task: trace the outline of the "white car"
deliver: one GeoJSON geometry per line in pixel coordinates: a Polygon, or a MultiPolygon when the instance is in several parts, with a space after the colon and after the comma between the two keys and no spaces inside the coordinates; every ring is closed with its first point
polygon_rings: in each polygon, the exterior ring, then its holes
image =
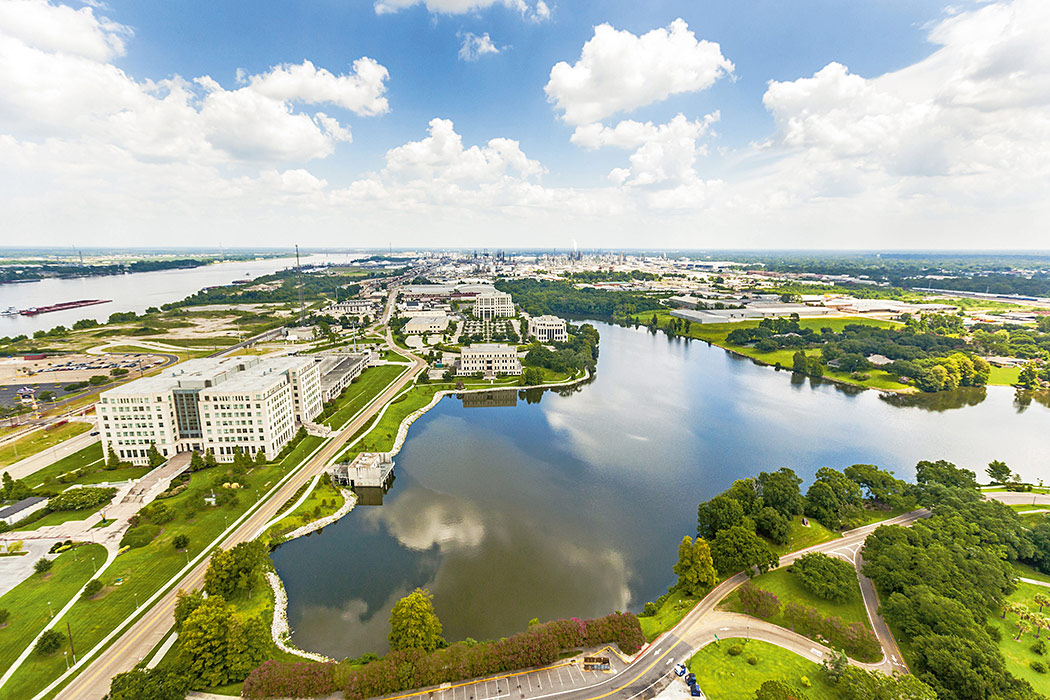
{"type": "Polygon", "coordinates": [[[683,664],[679,663],[674,666],[674,672],[676,676],[681,677],[685,675],[687,671],[686,667],[683,664]]]}

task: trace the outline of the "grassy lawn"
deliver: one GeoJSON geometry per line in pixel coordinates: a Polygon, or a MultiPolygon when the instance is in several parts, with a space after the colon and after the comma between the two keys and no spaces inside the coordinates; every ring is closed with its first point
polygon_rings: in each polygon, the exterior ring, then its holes
{"type": "Polygon", "coordinates": [[[1022,368],[1016,367],[998,367],[992,366],[988,381],[988,385],[1015,385],[1019,380],[1019,375],[1022,368]]]}
{"type": "Polygon", "coordinates": [[[771,549],[778,555],[782,555],[824,542],[839,538],[841,534],[831,531],[813,519],[809,520],[809,526],[803,526],[801,522],[801,516],[796,516],[791,523],[789,538],[789,543],[785,545],[770,544],[771,549]]]}
{"type": "Polygon", "coordinates": [[[376,396],[380,393],[405,370],[402,366],[382,365],[367,369],[352,383],[347,388],[343,396],[338,399],[339,409],[323,422],[333,429],[340,429],[357,413],[376,396]]]}
{"type": "Polygon", "coordinates": [[[12,527],[12,531],[35,531],[43,527],[57,525],[68,522],[75,521],[81,521],[109,505],[108,502],[95,507],[77,510],[52,512],[45,515],[38,520],[34,521],[23,526],[17,523],[12,527]]]}
{"type": "Polygon", "coordinates": [[[695,606],[699,599],[683,595],[680,591],[674,591],[653,616],[642,616],[638,618],[647,641],[652,641],[661,634],[672,628],[695,606]]]}
{"type": "Polygon", "coordinates": [[[1013,567],[1017,576],[1045,582],[1050,583],[1050,575],[1045,574],[1025,564],[1017,562],[1012,564],[1013,567]]]}
{"type": "MultiPolygon", "coordinates": [[[[95,600],[76,602],[67,615],[78,650],[86,650],[100,642],[111,630],[131,617],[135,608],[167,582],[255,502],[254,493],[266,491],[287,472],[285,466],[296,463],[322,440],[310,436],[280,465],[269,465],[252,469],[247,475],[248,487],[239,498],[236,506],[189,508],[191,502],[198,503],[204,493],[209,492],[214,478],[225,473],[227,465],[193,472],[188,489],[165,502],[178,514],[174,520],[165,524],[159,536],[148,545],[122,553],[101,577],[106,588],[95,600]],[[186,534],[190,539],[189,551],[185,553],[174,550],[171,539],[178,534],[186,534]]],[[[48,658],[30,657],[0,690],[0,700],[15,700],[31,697],[66,670],[63,657],[60,653],[48,658]]]]}
{"type": "Polygon", "coordinates": [[[270,531],[283,534],[306,524],[325,517],[337,511],[344,503],[343,495],[330,481],[322,477],[306,499],[293,512],[273,526],[270,531]]]}
{"type": "Polygon", "coordinates": [[[803,692],[809,700],[838,700],[842,697],[836,688],[825,681],[823,671],[820,665],[774,645],[754,640],[733,639],[709,644],[699,651],[686,664],[697,677],[697,683],[709,700],[747,700],[754,697],[757,690],[765,680],[779,680],[803,692]],[[729,655],[727,651],[730,646],[738,643],[744,645],[744,652],[736,656],[729,655]],[[813,687],[803,688],[803,677],[807,678],[813,687]],[[757,658],[759,663],[753,665],[747,663],[750,656],[757,658]]]}
{"type": "MultiPolygon", "coordinates": [[[[1033,661],[1040,661],[1045,664],[1050,658],[1050,654],[1041,657],[1030,649],[1035,640],[1031,631],[1024,633],[1017,641],[1017,615],[1008,613],[1003,620],[1000,614],[994,614],[989,617],[988,624],[1001,630],[1002,638],[998,645],[1006,660],[1006,668],[1016,676],[1028,681],[1036,691],[1045,695],[1050,694],[1050,674],[1040,674],[1031,669],[1029,664],[1033,661]]],[[[1050,594],[1050,589],[1030,584],[1020,583],[1017,590],[1006,599],[1010,602],[1025,604],[1033,613],[1038,611],[1039,607],[1033,600],[1037,593],[1050,594]]],[[[1043,613],[1050,613],[1050,609],[1044,606],[1043,613]]]]}
{"type": "Polygon", "coordinates": [[[105,561],[106,552],[102,545],[89,544],[56,556],[49,555],[54,561],[52,568],[47,574],[33,574],[0,598],[0,608],[7,608],[12,614],[6,626],[0,629],[0,669],[7,669],[50,619],[49,602],[52,611],[56,611],[66,604],[90,578],[96,567],[105,561]]]}
{"type": "Polygon", "coordinates": [[[900,509],[880,510],[864,508],[858,527],[884,521],[911,511],[911,509],[900,509]]]}
{"type": "Polygon", "coordinates": [[[23,479],[31,488],[35,488],[43,484],[48,477],[56,477],[74,470],[92,466],[103,461],[101,441],[90,445],[31,474],[23,479]]]}
{"type": "MultiPolygon", "coordinates": [[[[793,574],[786,567],[774,570],[756,577],[751,581],[756,587],[775,593],[782,605],[793,602],[818,609],[823,615],[839,617],[847,623],[859,622],[867,629],[871,629],[860,592],[859,583],[854,583],[854,598],[845,602],[835,602],[827,601],[811,593],[798,582],[793,574]]],[[[739,599],[739,591],[735,591],[719,603],[719,607],[735,612],[743,612],[739,599]]],[[[768,620],[774,624],[789,628],[781,612],[768,620]]]]}
{"type": "Polygon", "coordinates": [[[72,422],[50,429],[39,430],[0,449],[0,465],[10,465],[31,455],[36,454],[72,437],[87,432],[91,429],[91,424],[82,422],[72,422]]]}
{"type": "Polygon", "coordinates": [[[357,444],[347,450],[340,456],[339,461],[348,461],[358,454],[364,452],[387,452],[392,449],[400,424],[408,415],[430,403],[437,391],[451,387],[446,384],[426,384],[412,387],[398,395],[387,407],[382,416],[357,444]]]}

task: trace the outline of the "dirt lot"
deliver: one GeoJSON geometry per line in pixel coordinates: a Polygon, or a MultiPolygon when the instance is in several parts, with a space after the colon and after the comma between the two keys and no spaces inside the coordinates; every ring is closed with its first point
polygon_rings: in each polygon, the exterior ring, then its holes
{"type": "Polygon", "coordinates": [[[0,358],[0,385],[9,385],[34,383],[49,383],[62,384],[89,380],[92,375],[109,375],[111,370],[117,367],[127,369],[132,374],[164,363],[165,358],[159,355],[115,353],[117,354],[94,355],[82,354],[52,355],[40,360],[25,360],[20,357],[10,358],[0,358]]]}

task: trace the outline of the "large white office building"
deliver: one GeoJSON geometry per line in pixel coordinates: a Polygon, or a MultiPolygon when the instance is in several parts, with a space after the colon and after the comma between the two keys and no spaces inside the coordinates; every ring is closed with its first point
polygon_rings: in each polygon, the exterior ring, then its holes
{"type": "Polygon", "coordinates": [[[500,317],[514,317],[514,305],[510,294],[498,291],[480,294],[474,298],[473,315],[481,319],[490,319],[500,317]]]}
{"type": "Polygon", "coordinates": [[[528,324],[528,331],[529,335],[542,342],[564,342],[568,339],[566,320],[550,315],[544,315],[530,318],[528,324]]]}
{"type": "Polygon", "coordinates": [[[502,374],[521,375],[522,367],[517,352],[516,346],[512,345],[490,343],[474,345],[462,348],[460,356],[460,365],[457,373],[461,375],[470,375],[481,373],[486,376],[493,376],[502,374]]]}
{"type": "Polygon", "coordinates": [[[101,393],[97,409],[104,453],[112,448],[120,459],[141,465],[147,464],[147,455],[151,442],[166,458],[181,452],[212,450],[219,461],[232,461],[237,447],[251,455],[261,450],[271,458],[294,436],[301,424],[314,418],[323,409],[319,368],[313,357],[285,357],[264,359],[250,356],[237,356],[218,359],[196,359],[179,364],[154,377],[143,378],[101,393]]]}

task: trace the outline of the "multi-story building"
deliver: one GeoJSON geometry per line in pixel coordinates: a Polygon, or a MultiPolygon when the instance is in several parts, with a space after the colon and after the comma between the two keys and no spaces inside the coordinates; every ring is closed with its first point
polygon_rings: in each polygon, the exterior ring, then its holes
{"type": "Polygon", "coordinates": [[[191,360],[164,371],[160,375],[140,379],[101,393],[98,409],[104,454],[112,448],[119,458],[140,465],[147,464],[147,452],[153,443],[165,458],[181,452],[212,450],[219,461],[232,461],[236,448],[253,455],[261,450],[268,456],[276,455],[295,434],[299,425],[310,420],[322,410],[319,364],[309,357],[285,357],[264,359],[247,355],[227,358],[191,360]]]}
{"type": "Polygon", "coordinates": [[[403,328],[404,333],[409,335],[416,334],[445,333],[449,327],[451,320],[448,316],[417,316],[413,315],[408,321],[403,328]]]}
{"type": "Polygon", "coordinates": [[[528,324],[528,332],[531,337],[534,337],[542,342],[564,342],[568,339],[567,332],[566,320],[550,315],[544,315],[530,318],[528,324]]]}
{"type": "Polygon", "coordinates": [[[460,356],[460,365],[457,373],[461,375],[470,375],[480,373],[489,376],[503,374],[518,375],[522,373],[522,367],[517,352],[516,346],[503,344],[479,344],[462,348],[460,356]]]}
{"type": "Polygon", "coordinates": [[[490,319],[498,317],[514,317],[514,305],[510,294],[498,291],[493,292],[477,295],[474,299],[473,313],[475,317],[483,319],[490,319]]]}

